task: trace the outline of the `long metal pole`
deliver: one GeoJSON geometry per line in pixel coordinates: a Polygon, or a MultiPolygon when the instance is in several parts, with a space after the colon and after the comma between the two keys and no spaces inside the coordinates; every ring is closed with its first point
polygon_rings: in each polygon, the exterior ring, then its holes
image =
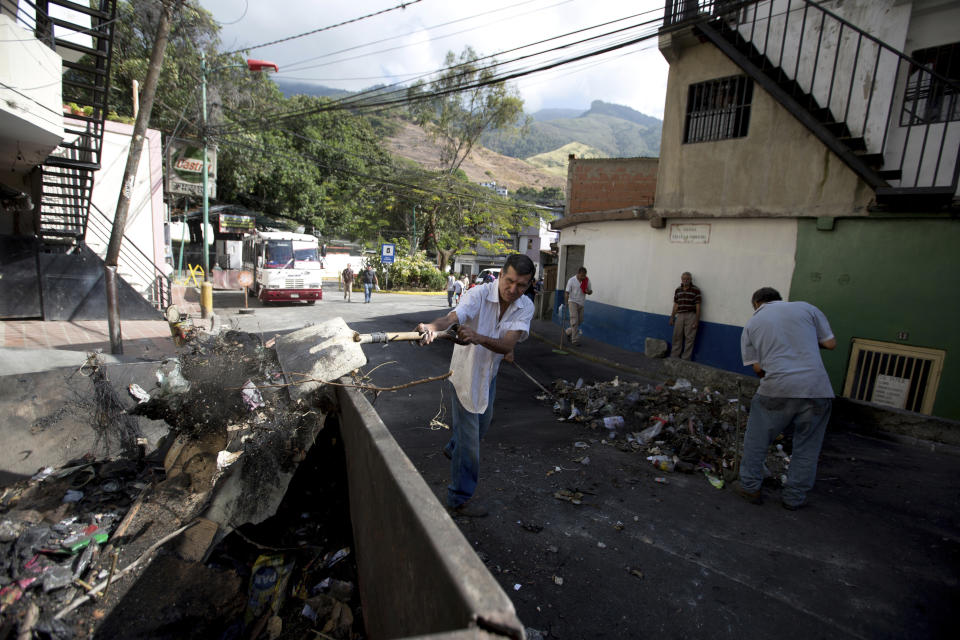
{"type": "Polygon", "coordinates": [[[105,258],[105,283],[108,312],[108,326],[112,354],[122,354],[122,348],[116,274],[121,245],[146,131],[149,121],[170,29],[174,0],[164,0],[162,6],[144,87],[141,107],[137,116],[129,149],[109,242],[105,258]]]}
{"type": "Polygon", "coordinates": [[[201,86],[203,150],[202,165],[202,211],[203,215],[202,250],[203,282],[201,286],[201,312],[203,318],[208,318],[212,313],[212,285],[209,278],[209,247],[208,238],[209,216],[208,152],[207,141],[207,101],[206,96],[207,70],[205,56],[205,52],[201,51],[201,86]]]}

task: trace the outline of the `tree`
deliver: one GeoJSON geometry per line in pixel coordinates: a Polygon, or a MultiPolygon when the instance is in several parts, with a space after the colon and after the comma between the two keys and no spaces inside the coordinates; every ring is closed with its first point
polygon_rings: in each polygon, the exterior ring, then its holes
{"type": "Polygon", "coordinates": [[[497,64],[495,60],[488,64],[482,63],[474,50],[468,45],[458,57],[450,50],[445,58],[446,70],[434,81],[428,84],[420,80],[408,89],[409,108],[417,124],[426,128],[441,148],[441,164],[451,173],[460,167],[484,131],[496,129],[511,130],[520,125],[526,128],[527,124],[523,117],[523,102],[517,90],[503,82],[495,82],[497,64]]]}

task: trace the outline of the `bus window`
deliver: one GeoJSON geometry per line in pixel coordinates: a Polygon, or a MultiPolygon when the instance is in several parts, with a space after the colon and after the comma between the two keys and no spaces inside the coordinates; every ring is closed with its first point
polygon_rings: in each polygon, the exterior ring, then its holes
{"type": "Polygon", "coordinates": [[[293,249],[296,261],[319,262],[318,254],[316,245],[294,241],[293,244],[293,249]]]}
{"type": "Polygon", "coordinates": [[[293,262],[293,252],[291,240],[271,240],[266,243],[266,249],[265,268],[285,268],[293,262]]]}

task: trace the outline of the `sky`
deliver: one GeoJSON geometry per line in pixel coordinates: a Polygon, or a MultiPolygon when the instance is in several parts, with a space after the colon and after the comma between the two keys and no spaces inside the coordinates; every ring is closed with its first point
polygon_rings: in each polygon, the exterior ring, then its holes
{"type": "Polygon", "coordinates": [[[481,56],[496,55],[501,71],[527,68],[582,54],[653,33],[653,37],[624,48],[514,80],[529,114],[544,108],[588,109],[594,99],[628,106],[647,115],[662,118],[668,66],[657,48],[656,32],[664,5],[662,0],[423,0],[395,10],[405,0],[279,0],[272,2],[249,0],[198,0],[221,25],[221,51],[235,51],[319,29],[384,10],[381,14],[277,44],[252,49],[245,55],[279,64],[277,79],[315,83],[354,91],[377,84],[406,83],[442,69],[447,51],[461,52],[468,44],[481,56]],[[511,50],[582,29],[588,30],[516,51],[511,50]],[[616,31],[622,31],[577,45],[572,42],[616,31]],[[509,60],[534,53],[541,54],[515,63],[509,60]],[[559,45],[570,45],[560,51],[544,52],[559,45]]]}

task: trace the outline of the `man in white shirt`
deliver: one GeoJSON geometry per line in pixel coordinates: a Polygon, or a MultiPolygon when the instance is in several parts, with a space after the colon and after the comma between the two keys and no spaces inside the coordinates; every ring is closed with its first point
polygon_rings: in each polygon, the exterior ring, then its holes
{"type": "Polygon", "coordinates": [[[744,366],[751,366],[762,380],[752,401],[744,440],[739,482],[733,485],[733,490],[749,501],[758,504],[762,501],[760,492],[768,448],[776,437],[792,424],[794,428],[792,456],[782,494],[782,505],[793,511],[803,504],[807,493],[814,485],[817,463],[826,427],[830,417],[834,393],[818,349],[834,350],[837,342],[825,316],[818,308],[805,302],[784,302],[775,288],[763,287],[752,295],[754,313],[742,332],[741,347],[744,366]]]}
{"type": "Polygon", "coordinates": [[[454,275],[452,273],[447,275],[446,290],[448,303],[448,307],[453,307],[453,299],[455,292],[455,284],[457,281],[454,275]]]}
{"type": "Polygon", "coordinates": [[[573,345],[579,345],[581,332],[580,327],[583,322],[583,311],[586,295],[592,294],[586,268],[580,267],[577,273],[568,280],[564,292],[564,303],[568,308],[570,327],[564,331],[569,335],[573,345]]]}
{"type": "Polygon", "coordinates": [[[478,484],[479,472],[479,446],[492,420],[497,372],[502,359],[512,361],[514,346],[528,337],[534,307],[528,297],[523,295],[533,276],[535,268],[530,258],[522,254],[512,254],[507,260],[499,278],[492,282],[475,287],[464,293],[457,308],[446,315],[431,322],[418,324],[416,330],[423,334],[422,344],[430,344],[437,334],[459,322],[458,343],[454,348],[450,366],[452,373],[451,380],[454,390],[452,401],[452,435],[443,449],[444,455],[451,459],[451,482],[448,488],[447,505],[454,516],[481,517],[487,515],[487,510],[472,498],[478,484]]]}

